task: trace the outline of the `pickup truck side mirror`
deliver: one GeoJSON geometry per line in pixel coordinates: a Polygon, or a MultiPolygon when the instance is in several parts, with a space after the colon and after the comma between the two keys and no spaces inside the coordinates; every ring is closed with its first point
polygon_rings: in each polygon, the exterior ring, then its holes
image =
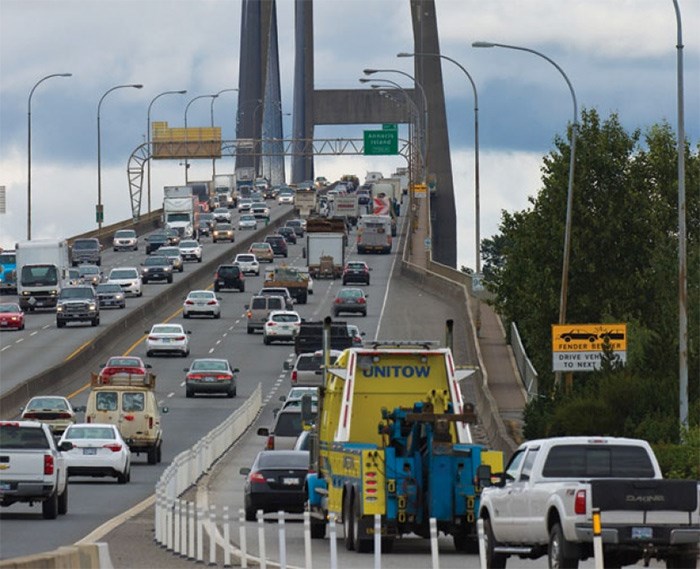
{"type": "Polygon", "coordinates": [[[242,475],[247,476],[251,471],[251,469],[247,467],[242,467],[239,469],[239,473],[242,475]]]}
{"type": "Polygon", "coordinates": [[[85,412],[86,410],[86,406],[77,406],[72,409],[76,412],[85,412]]]}
{"type": "Polygon", "coordinates": [[[283,365],[283,369],[288,372],[291,368],[292,370],[291,362],[287,361],[284,361],[283,365]]]}
{"type": "Polygon", "coordinates": [[[260,427],[259,429],[258,427],[257,434],[260,436],[269,436],[269,429],[266,427],[260,427]]]}
{"type": "Polygon", "coordinates": [[[58,448],[59,451],[64,452],[72,450],[74,446],[72,442],[66,441],[65,441],[61,443],[60,444],[58,448]]]}
{"type": "Polygon", "coordinates": [[[491,466],[487,464],[482,464],[477,467],[476,475],[479,486],[483,488],[487,487],[492,485],[492,477],[491,466]]]}
{"type": "Polygon", "coordinates": [[[169,408],[166,406],[162,407],[161,407],[160,411],[164,414],[167,414],[169,412],[169,408]]]}

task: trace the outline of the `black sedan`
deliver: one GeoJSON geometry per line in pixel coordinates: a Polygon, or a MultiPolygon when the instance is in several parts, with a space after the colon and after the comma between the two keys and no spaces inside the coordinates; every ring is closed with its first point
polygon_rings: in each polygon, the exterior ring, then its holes
{"type": "Polygon", "coordinates": [[[278,234],[284,237],[288,244],[297,244],[297,235],[292,227],[280,227],[278,230],[278,234]]]}
{"type": "Polygon", "coordinates": [[[257,511],[270,512],[276,512],[282,510],[286,512],[299,513],[304,511],[305,502],[307,498],[304,486],[309,467],[309,451],[282,450],[260,451],[255,459],[251,468],[241,468],[240,473],[246,476],[244,491],[244,500],[245,516],[247,521],[255,521],[257,511]]]}

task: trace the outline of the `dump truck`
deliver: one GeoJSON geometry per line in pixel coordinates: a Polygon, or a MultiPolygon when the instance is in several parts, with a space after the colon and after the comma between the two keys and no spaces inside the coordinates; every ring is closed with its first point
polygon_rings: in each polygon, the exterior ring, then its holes
{"type": "Polygon", "coordinates": [[[311,217],[307,220],[306,235],[306,245],[303,253],[307,260],[307,266],[312,278],[341,278],[345,262],[345,249],[347,245],[346,222],[341,218],[331,218],[311,217]]]}
{"type": "Polygon", "coordinates": [[[306,304],[308,296],[308,276],[305,271],[292,267],[284,265],[269,268],[265,273],[264,288],[275,287],[283,287],[288,289],[290,294],[298,304],[306,304]]]}
{"type": "Polygon", "coordinates": [[[310,471],[307,482],[312,539],[324,538],[327,518],[332,514],[343,524],[346,548],[360,552],[372,551],[374,543],[374,515],[380,515],[382,551],[389,551],[396,537],[411,533],[427,538],[430,531],[429,518],[436,518],[438,530],[453,537],[455,547],[461,551],[478,551],[477,518],[481,488],[488,485],[485,464],[495,469],[502,468],[502,455],[473,442],[469,425],[475,418],[472,405],[464,403],[459,382],[472,371],[457,369],[450,349],[437,347],[433,342],[374,342],[367,347],[346,349],[334,364],[326,366],[326,377],[320,392],[317,415],[306,413],[305,419],[319,417],[311,432],[310,471]]]}

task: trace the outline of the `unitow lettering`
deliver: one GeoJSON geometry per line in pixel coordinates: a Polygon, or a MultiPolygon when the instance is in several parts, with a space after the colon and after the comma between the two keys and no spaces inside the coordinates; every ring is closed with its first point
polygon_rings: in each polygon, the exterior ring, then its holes
{"type": "Polygon", "coordinates": [[[430,366],[412,366],[390,365],[384,366],[374,366],[362,371],[364,377],[371,378],[395,378],[399,377],[410,378],[427,378],[430,373],[430,366]]]}

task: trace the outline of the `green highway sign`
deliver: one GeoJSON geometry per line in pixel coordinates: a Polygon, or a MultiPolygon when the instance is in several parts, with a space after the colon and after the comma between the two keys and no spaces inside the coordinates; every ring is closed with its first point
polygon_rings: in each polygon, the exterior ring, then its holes
{"type": "Polygon", "coordinates": [[[385,123],[382,125],[382,129],[385,130],[398,130],[398,124],[396,123],[385,123]]]}
{"type": "Polygon", "coordinates": [[[384,129],[380,130],[364,130],[364,155],[394,155],[398,154],[398,130],[390,129],[384,129]]]}

